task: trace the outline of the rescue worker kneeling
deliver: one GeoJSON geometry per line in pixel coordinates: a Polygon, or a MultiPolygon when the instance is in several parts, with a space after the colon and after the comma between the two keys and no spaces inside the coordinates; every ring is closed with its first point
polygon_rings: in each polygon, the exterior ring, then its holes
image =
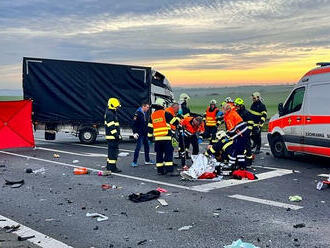
{"type": "Polygon", "coordinates": [[[179,143],[180,157],[184,156],[188,157],[188,151],[191,144],[193,148],[192,155],[198,155],[199,151],[199,144],[198,140],[199,138],[199,134],[203,134],[204,132],[204,126],[203,121],[201,117],[185,117],[181,122],[181,127],[183,130],[183,138],[181,134],[180,136],[179,143]]]}
{"type": "Polygon", "coordinates": [[[248,133],[248,129],[247,125],[232,106],[230,104],[226,104],[223,109],[224,115],[224,119],[226,126],[227,130],[227,134],[232,141],[233,139],[233,148],[231,153],[229,156],[229,166],[242,168],[246,168],[245,154],[244,153],[249,136],[248,133]]]}
{"type": "Polygon", "coordinates": [[[116,98],[110,98],[108,101],[108,107],[105,114],[105,124],[106,138],[108,146],[108,151],[107,164],[106,171],[104,171],[103,175],[108,175],[112,172],[118,173],[121,172],[116,166],[118,156],[119,148],[119,142],[121,139],[119,123],[117,116],[117,108],[121,106],[119,100],[116,98]]]}
{"type": "Polygon", "coordinates": [[[148,137],[150,140],[154,137],[155,144],[154,148],[156,153],[156,163],[157,171],[159,175],[163,175],[167,174],[171,176],[175,176],[180,175],[176,172],[174,172],[173,161],[173,154],[172,137],[171,126],[172,120],[175,117],[164,109],[165,105],[165,99],[157,98],[154,106],[155,110],[151,116],[151,123],[148,124],[148,137]]]}

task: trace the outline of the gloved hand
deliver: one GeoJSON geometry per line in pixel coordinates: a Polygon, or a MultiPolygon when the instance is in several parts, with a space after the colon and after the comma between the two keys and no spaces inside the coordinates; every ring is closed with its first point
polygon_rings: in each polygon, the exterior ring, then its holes
{"type": "Polygon", "coordinates": [[[133,136],[136,141],[139,137],[139,134],[138,133],[134,133],[133,136]]]}

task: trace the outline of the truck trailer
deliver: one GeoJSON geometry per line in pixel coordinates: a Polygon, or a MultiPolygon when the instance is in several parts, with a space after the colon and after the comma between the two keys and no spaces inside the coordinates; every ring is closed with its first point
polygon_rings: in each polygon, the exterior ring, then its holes
{"type": "Polygon", "coordinates": [[[110,97],[115,97],[119,99],[121,103],[121,107],[118,111],[118,116],[122,131],[122,135],[130,137],[132,134],[131,127],[133,115],[138,107],[143,103],[147,103],[151,104],[159,97],[164,99],[168,103],[172,102],[174,98],[172,90],[169,82],[164,75],[150,67],[89,62],[75,61],[23,57],[23,91],[24,99],[29,99],[33,101],[32,119],[35,130],[45,130],[45,140],[55,140],[57,132],[61,132],[70,133],[78,137],[82,143],[89,144],[94,143],[98,135],[104,135],[104,116],[107,105],[107,102],[110,97]]]}

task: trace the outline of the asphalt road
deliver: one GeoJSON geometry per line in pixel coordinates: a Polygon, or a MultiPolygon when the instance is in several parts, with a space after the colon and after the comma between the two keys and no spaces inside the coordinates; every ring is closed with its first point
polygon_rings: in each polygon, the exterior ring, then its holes
{"type": "MultiPolygon", "coordinates": [[[[316,183],[321,179],[320,174],[330,174],[330,160],[300,154],[291,160],[279,160],[270,155],[267,146],[263,146],[263,153],[258,156],[251,170],[260,177],[257,181],[241,181],[225,179],[219,182],[202,181],[188,182],[176,177],[158,176],[153,166],[143,164],[143,153],[139,157],[140,166],[136,168],[129,167],[133,157],[134,143],[123,142],[120,147],[122,152],[129,152],[129,157],[120,157],[118,165],[124,172],[108,177],[99,177],[93,169],[89,175],[73,175],[73,166],[81,166],[99,170],[105,165],[106,144],[102,142],[89,146],[79,144],[77,139],[68,135],[63,135],[54,142],[44,141],[41,134],[36,133],[37,149],[13,149],[0,151],[0,163],[6,166],[0,169],[1,194],[0,199],[0,226],[2,217],[8,218],[34,230],[72,247],[153,247],[222,247],[240,239],[260,247],[286,248],[290,247],[323,248],[330,247],[330,187],[320,191],[316,190],[316,183]],[[157,200],[141,203],[133,203],[127,199],[129,194],[139,192],[145,193],[158,187],[166,188],[169,192],[161,194],[161,198],[166,200],[169,206],[161,206],[157,200]],[[86,213],[100,213],[110,218],[102,223],[85,215],[86,213]],[[24,180],[25,184],[19,188],[12,188],[6,185],[4,180],[24,180]],[[299,195],[304,199],[300,202],[291,202],[287,199],[292,195],[299,195]],[[27,167],[33,170],[44,168],[44,172],[28,174],[24,172],[27,167]],[[117,185],[116,189],[102,190],[101,184],[117,185]],[[192,226],[188,231],[178,231],[183,226],[192,226]],[[294,228],[295,224],[305,224],[300,228],[294,228]],[[53,154],[59,154],[60,158],[54,158],[53,154]]],[[[36,247],[27,242],[11,246],[3,238],[3,230],[0,229],[0,247],[36,247]]],[[[39,246],[46,247],[43,240],[39,240],[39,246]]],[[[30,241],[38,244],[37,237],[30,241]]]]}

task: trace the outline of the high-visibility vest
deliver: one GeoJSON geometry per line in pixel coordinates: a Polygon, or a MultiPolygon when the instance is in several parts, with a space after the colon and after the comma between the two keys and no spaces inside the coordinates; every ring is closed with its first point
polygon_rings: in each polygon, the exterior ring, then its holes
{"type": "MultiPolygon", "coordinates": [[[[176,116],[175,112],[173,108],[174,107],[169,107],[164,110],[169,113],[174,117],[176,116]]],[[[176,126],[171,124],[170,125],[172,130],[175,131],[176,130],[176,126]]]]}
{"type": "Polygon", "coordinates": [[[181,122],[181,125],[184,127],[185,131],[185,132],[188,136],[196,134],[196,132],[202,132],[200,133],[204,132],[204,127],[203,123],[198,127],[193,127],[191,123],[191,122],[193,118],[194,117],[187,116],[189,117],[185,117],[181,122]]]}
{"type": "Polygon", "coordinates": [[[205,122],[206,126],[216,126],[217,122],[216,120],[216,116],[218,108],[215,108],[211,113],[210,108],[209,106],[206,111],[206,115],[205,119],[206,118],[205,122]]]}
{"type": "Polygon", "coordinates": [[[155,137],[155,139],[156,141],[158,136],[159,137],[168,136],[170,128],[169,124],[167,124],[165,116],[165,110],[156,110],[151,116],[152,123],[153,127],[153,133],[155,137]]]}
{"type": "Polygon", "coordinates": [[[243,120],[240,115],[239,115],[235,109],[232,109],[232,110],[224,115],[224,120],[226,124],[227,130],[229,131],[235,128],[239,123],[243,122],[243,120]]]}

